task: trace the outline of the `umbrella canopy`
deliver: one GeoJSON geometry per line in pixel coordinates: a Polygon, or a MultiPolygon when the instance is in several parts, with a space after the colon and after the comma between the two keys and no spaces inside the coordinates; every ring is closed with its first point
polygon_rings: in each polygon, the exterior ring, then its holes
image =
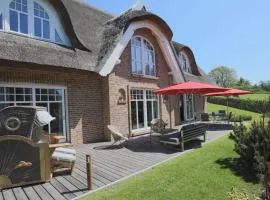
{"type": "Polygon", "coordinates": [[[229,89],[221,87],[214,85],[207,84],[196,82],[183,82],[185,83],[178,84],[171,86],[159,89],[155,91],[154,92],[158,94],[169,95],[188,94],[200,94],[200,95],[208,93],[221,92],[228,90],[229,89]]]}
{"type": "Polygon", "coordinates": [[[227,96],[242,95],[248,94],[252,93],[250,91],[242,90],[238,89],[228,88],[228,90],[223,92],[218,92],[208,93],[203,96],[227,96]]]}

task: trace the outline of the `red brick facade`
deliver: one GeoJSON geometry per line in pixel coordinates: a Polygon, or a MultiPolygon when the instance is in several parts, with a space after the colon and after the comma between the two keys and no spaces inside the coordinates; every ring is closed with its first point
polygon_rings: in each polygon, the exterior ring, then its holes
{"type": "MultiPolygon", "coordinates": [[[[27,65],[15,66],[1,64],[0,73],[0,82],[3,84],[21,84],[22,86],[27,84],[36,85],[61,86],[66,88],[66,99],[68,140],[75,144],[100,141],[110,139],[107,128],[108,123],[116,126],[125,134],[133,133],[130,127],[131,122],[130,115],[129,90],[133,88],[140,89],[149,89],[153,90],[173,84],[172,83],[173,76],[168,74],[171,70],[166,62],[162,52],[156,39],[149,29],[140,29],[135,32],[135,35],[140,35],[147,39],[153,46],[155,50],[157,71],[157,77],[153,78],[149,78],[133,76],[131,72],[131,47],[130,43],[125,49],[120,59],[121,63],[116,65],[112,73],[106,77],[102,77],[96,73],[78,70],[52,67],[44,67],[27,65]],[[119,102],[119,97],[124,96],[126,100],[125,102],[119,102]]],[[[166,100],[160,98],[160,117],[172,127],[181,124],[179,102],[180,96],[171,96],[166,100]]],[[[204,99],[196,97],[196,113],[202,112],[204,108],[204,99]]]]}
{"type": "Polygon", "coordinates": [[[29,84],[34,85],[42,85],[66,87],[67,121],[68,119],[68,140],[75,144],[100,141],[104,140],[104,133],[103,129],[104,125],[103,121],[103,106],[101,102],[103,101],[102,84],[102,78],[96,73],[77,70],[66,69],[45,67],[18,67],[14,66],[6,67],[1,66],[0,71],[0,82],[4,84],[10,84],[10,85],[19,83],[22,86],[29,84]]]}

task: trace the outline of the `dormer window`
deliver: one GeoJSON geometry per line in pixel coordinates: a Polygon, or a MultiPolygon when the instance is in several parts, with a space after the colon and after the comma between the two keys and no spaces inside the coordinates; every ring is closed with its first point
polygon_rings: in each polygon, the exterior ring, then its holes
{"type": "Polygon", "coordinates": [[[156,76],[156,75],[155,52],[153,46],[146,39],[137,36],[137,37],[132,38],[131,42],[132,60],[132,74],[136,75],[151,76],[156,76]]]}
{"type": "Polygon", "coordinates": [[[50,1],[38,0],[2,0],[0,8],[0,30],[6,32],[12,32],[10,33],[31,37],[40,40],[44,40],[48,42],[57,43],[63,45],[70,46],[70,41],[67,36],[62,25],[60,18],[54,7],[50,3],[50,1]]]}
{"type": "Polygon", "coordinates": [[[41,38],[46,39],[50,39],[50,27],[49,16],[48,14],[42,6],[35,2],[34,3],[34,30],[35,36],[41,38]]]}
{"type": "Polygon", "coordinates": [[[10,30],[16,32],[22,33],[24,34],[28,34],[28,7],[27,0],[14,0],[10,2],[9,7],[9,18],[10,30]]]}
{"type": "Polygon", "coordinates": [[[181,68],[184,72],[191,73],[191,71],[189,61],[185,53],[181,52],[179,56],[179,59],[181,68]]]}

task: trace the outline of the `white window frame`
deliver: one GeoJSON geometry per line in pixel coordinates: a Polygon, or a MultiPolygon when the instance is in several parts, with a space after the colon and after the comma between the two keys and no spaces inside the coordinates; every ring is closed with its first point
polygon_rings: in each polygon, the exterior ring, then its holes
{"type": "Polygon", "coordinates": [[[28,4],[28,34],[12,31],[10,29],[9,8],[9,4],[12,0],[1,0],[0,3],[0,14],[2,11],[3,17],[3,30],[0,31],[9,32],[16,35],[20,35],[30,37],[35,39],[49,42],[63,45],[67,46],[71,46],[71,43],[64,29],[63,25],[57,12],[53,6],[47,1],[41,0],[27,0],[28,4]],[[34,30],[34,2],[36,2],[42,6],[47,12],[49,16],[50,20],[50,38],[49,40],[44,38],[35,37],[34,30]],[[55,37],[55,31],[56,29],[63,42],[56,42],[55,37]]]}
{"type": "Polygon", "coordinates": [[[130,112],[131,126],[132,131],[138,131],[143,130],[150,127],[148,125],[147,108],[147,102],[150,101],[152,102],[152,116],[154,116],[154,106],[153,102],[156,101],[157,103],[157,118],[160,118],[160,105],[159,96],[154,94],[154,93],[152,94],[156,96],[156,99],[152,98],[151,99],[147,99],[147,91],[149,91],[153,92],[153,90],[151,89],[132,88],[130,90],[130,98],[131,96],[131,91],[134,90],[143,91],[143,99],[130,99],[130,102],[136,102],[136,114],[137,128],[133,129],[132,124],[132,113],[130,108],[130,112]],[[139,129],[138,108],[138,101],[143,101],[144,117],[144,127],[140,128],[139,129]]]}
{"type": "Polygon", "coordinates": [[[185,121],[189,121],[194,120],[195,115],[194,111],[195,112],[194,96],[193,94],[188,95],[186,94],[183,95],[184,103],[184,113],[185,121]],[[189,103],[191,103],[192,114],[193,115],[189,117],[188,114],[189,103]],[[191,102],[189,99],[190,95],[191,97],[191,102]]]}
{"type": "MultiPolygon", "coordinates": [[[[28,0],[27,1],[27,13],[26,13],[22,11],[17,10],[9,7],[10,3],[14,0],[10,0],[8,4],[8,21],[10,24],[10,10],[16,12],[17,12],[18,16],[18,31],[14,31],[10,29],[10,25],[9,27],[9,31],[13,33],[25,35],[29,35],[29,27],[30,27],[29,24],[29,6],[28,2],[29,4],[28,0]],[[21,32],[20,27],[21,18],[20,15],[21,13],[27,15],[27,25],[28,23],[27,31],[28,33],[25,33],[21,32]]],[[[16,2],[15,3],[16,5],[16,2]]]]}
{"type": "Polygon", "coordinates": [[[188,57],[184,52],[180,52],[179,55],[179,60],[181,67],[182,70],[187,73],[191,73],[190,63],[188,57]]]}
{"type": "MultiPolygon", "coordinates": [[[[68,141],[68,130],[67,125],[68,120],[67,93],[67,88],[62,86],[49,85],[39,84],[27,84],[23,83],[19,84],[20,83],[12,84],[4,83],[0,83],[0,87],[5,87],[24,88],[28,88],[32,89],[32,101],[5,101],[4,103],[17,105],[19,103],[32,103],[34,107],[37,103],[51,103],[49,102],[56,103],[60,103],[61,101],[62,106],[63,114],[62,112],[63,124],[63,135],[68,141]],[[36,101],[36,89],[58,89],[63,91],[62,100],[60,101],[48,101],[50,100],[44,101],[36,101]]],[[[49,132],[50,130],[50,124],[49,126],[49,132]]]]}
{"type": "MultiPolygon", "coordinates": [[[[35,3],[37,4],[44,9],[44,14],[45,16],[45,12],[49,17],[49,19],[43,18],[39,16],[36,16],[34,13],[33,17],[33,21],[34,25],[33,23],[34,33],[34,37],[42,40],[50,40],[48,41],[52,40],[53,35],[52,37],[51,32],[52,32],[51,29],[51,20],[50,16],[45,8],[36,1],[33,1],[34,5],[35,3]],[[41,22],[41,35],[40,37],[35,35],[35,18],[39,19],[41,22]],[[49,24],[49,38],[45,38],[43,34],[44,26],[43,21],[47,21],[49,24]]],[[[55,37],[54,40],[55,42],[55,37]]],[[[35,8],[34,9],[35,11],[35,8]]]]}
{"type": "Polygon", "coordinates": [[[131,58],[131,71],[133,75],[143,76],[147,77],[155,77],[157,76],[157,72],[156,59],[155,49],[151,43],[150,41],[145,38],[141,36],[135,36],[131,38],[131,58]],[[133,54],[133,49],[134,49],[132,40],[138,39],[136,38],[139,38],[141,43],[140,48],[140,60],[136,60],[136,58],[133,58],[134,52],[133,54]],[[134,72],[133,71],[133,63],[135,62],[140,62],[142,67],[142,74],[141,74],[134,72]],[[153,55],[153,58],[154,62],[152,63],[147,62],[145,58],[145,51],[152,51],[153,55]],[[154,70],[154,74],[146,74],[146,64],[151,64],[154,70]],[[146,42],[151,46],[152,50],[146,49],[144,43],[145,42],[146,42]]]}

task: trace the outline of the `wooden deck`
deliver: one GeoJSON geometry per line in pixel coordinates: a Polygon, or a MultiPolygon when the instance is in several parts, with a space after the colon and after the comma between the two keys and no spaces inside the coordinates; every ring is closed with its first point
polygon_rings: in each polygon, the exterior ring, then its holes
{"type": "MultiPolygon", "coordinates": [[[[148,136],[144,136],[132,139],[127,146],[123,147],[120,146],[110,147],[110,143],[83,144],[75,147],[77,151],[77,160],[72,176],[63,176],[54,178],[49,182],[42,184],[28,186],[8,189],[0,191],[0,200],[57,200],[72,199],[82,195],[87,192],[86,166],[85,161],[85,155],[90,154],[92,158],[92,164],[93,178],[92,182],[93,186],[93,190],[112,183],[123,178],[145,169],[179,154],[183,153],[179,151],[165,148],[158,143],[155,138],[151,145],[148,136]]],[[[207,140],[209,141],[213,140],[222,135],[226,134],[229,131],[209,131],[207,135],[207,140]]],[[[192,142],[185,148],[194,148],[198,142],[192,142]]]]}

